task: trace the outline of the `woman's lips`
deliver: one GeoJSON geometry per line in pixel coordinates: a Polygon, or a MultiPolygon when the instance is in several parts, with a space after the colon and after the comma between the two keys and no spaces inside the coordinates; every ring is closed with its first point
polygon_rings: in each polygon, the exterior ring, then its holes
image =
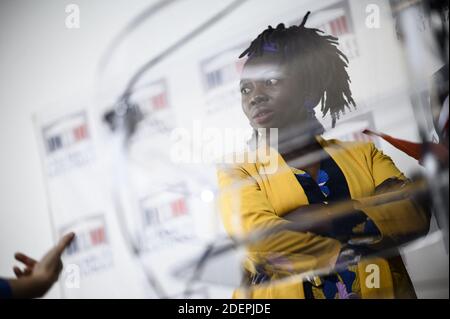
{"type": "Polygon", "coordinates": [[[253,121],[257,124],[264,124],[270,121],[273,117],[275,112],[274,111],[266,110],[265,111],[261,111],[256,114],[253,118],[253,121]]]}

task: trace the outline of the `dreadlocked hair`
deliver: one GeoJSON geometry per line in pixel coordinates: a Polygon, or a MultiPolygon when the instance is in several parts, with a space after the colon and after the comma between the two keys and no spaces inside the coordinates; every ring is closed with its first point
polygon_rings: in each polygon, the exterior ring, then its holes
{"type": "Polygon", "coordinates": [[[311,12],[308,12],[299,26],[293,26],[286,28],[284,24],[279,24],[275,29],[271,26],[260,34],[238,58],[248,57],[250,59],[266,54],[265,48],[269,46],[276,50],[276,54],[281,54],[282,59],[290,63],[294,63],[296,68],[306,80],[299,84],[304,91],[315,96],[317,103],[321,103],[321,111],[324,118],[329,112],[332,120],[332,127],[335,127],[336,121],[345,113],[346,109],[350,110],[352,105],[357,108],[350,89],[351,81],[346,69],[349,62],[346,56],[338,47],[338,38],[324,34],[322,30],[304,27],[311,12]]]}

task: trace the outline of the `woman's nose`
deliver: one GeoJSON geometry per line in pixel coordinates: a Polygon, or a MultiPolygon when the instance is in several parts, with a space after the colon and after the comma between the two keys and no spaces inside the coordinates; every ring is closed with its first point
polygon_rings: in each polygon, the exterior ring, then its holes
{"type": "Polygon", "coordinates": [[[266,102],[268,101],[268,97],[266,95],[262,94],[256,94],[258,95],[254,95],[250,101],[250,105],[253,106],[255,106],[261,103],[266,102]]]}

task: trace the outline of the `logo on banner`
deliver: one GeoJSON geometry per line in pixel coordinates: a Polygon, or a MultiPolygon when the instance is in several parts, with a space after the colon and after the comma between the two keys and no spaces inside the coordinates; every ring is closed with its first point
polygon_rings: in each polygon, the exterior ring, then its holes
{"type": "Polygon", "coordinates": [[[153,83],[143,86],[133,93],[131,100],[132,102],[137,104],[144,115],[145,119],[143,125],[137,134],[151,135],[158,134],[168,134],[171,130],[171,123],[173,119],[172,109],[170,104],[167,86],[165,80],[160,80],[153,83]]]}
{"type": "Polygon", "coordinates": [[[339,39],[339,47],[349,60],[359,57],[359,48],[354,30],[352,17],[348,1],[341,1],[318,12],[312,23],[314,27],[323,31],[327,34],[329,34],[339,39]]]}
{"type": "Polygon", "coordinates": [[[140,204],[144,229],[143,244],[145,251],[155,251],[159,249],[173,245],[174,243],[187,241],[194,237],[193,226],[193,219],[190,213],[187,198],[187,187],[183,184],[178,184],[171,187],[167,188],[141,199],[140,204]]]}
{"type": "Polygon", "coordinates": [[[240,95],[238,83],[239,83],[240,77],[245,61],[245,59],[238,59],[239,54],[244,50],[244,44],[218,54],[215,56],[208,59],[201,63],[201,71],[206,94],[205,98],[206,110],[207,114],[213,114],[222,111],[229,111],[230,107],[236,106],[240,108],[240,95]]]}
{"type": "Polygon", "coordinates": [[[65,252],[65,258],[67,258],[67,263],[76,265],[78,268],[81,276],[87,276],[112,267],[113,263],[113,256],[111,247],[108,236],[104,215],[100,214],[76,222],[61,229],[60,234],[64,234],[71,230],[76,233],[75,238],[65,252]]]}
{"type": "Polygon", "coordinates": [[[92,161],[94,156],[90,133],[86,113],[84,111],[63,117],[45,126],[42,130],[42,136],[46,154],[47,174],[52,177],[62,174],[72,169],[81,167],[92,161]]]}

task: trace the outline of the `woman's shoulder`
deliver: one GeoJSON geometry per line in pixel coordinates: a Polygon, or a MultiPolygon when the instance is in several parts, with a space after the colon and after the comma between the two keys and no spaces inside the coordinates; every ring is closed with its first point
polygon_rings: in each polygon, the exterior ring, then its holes
{"type": "Polygon", "coordinates": [[[259,163],[257,157],[253,155],[254,151],[247,151],[243,152],[237,152],[226,155],[228,156],[223,157],[221,161],[217,163],[216,168],[218,172],[227,173],[235,173],[233,174],[240,173],[246,175],[253,175],[255,170],[257,172],[257,167],[259,163]]]}
{"type": "Polygon", "coordinates": [[[321,137],[319,140],[320,143],[323,147],[328,148],[326,147],[333,148],[339,148],[344,149],[351,152],[372,152],[376,147],[373,141],[345,141],[337,139],[326,139],[321,137]]]}

